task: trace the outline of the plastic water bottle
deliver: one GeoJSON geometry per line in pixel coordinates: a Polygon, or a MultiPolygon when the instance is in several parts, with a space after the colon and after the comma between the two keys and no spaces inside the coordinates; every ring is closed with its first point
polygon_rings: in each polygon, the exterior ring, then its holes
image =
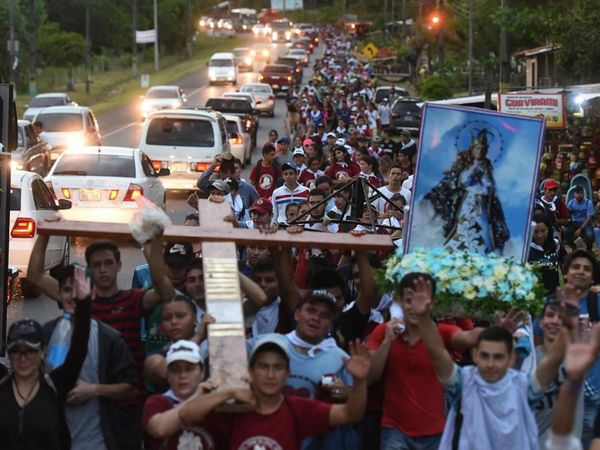
{"type": "Polygon", "coordinates": [[[62,365],[65,360],[70,347],[72,331],[71,317],[71,313],[65,312],[54,328],[50,339],[46,363],[48,370],[52,370],[62,365]]]}

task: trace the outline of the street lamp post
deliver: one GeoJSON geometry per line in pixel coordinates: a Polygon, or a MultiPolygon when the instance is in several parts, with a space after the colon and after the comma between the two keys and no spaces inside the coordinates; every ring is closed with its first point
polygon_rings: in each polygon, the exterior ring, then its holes
{"type": "Polygon", "coordinates": [[[154,22],[155,39],[154,46],[154,67],[155,71],[159,71],[159,58],[158,35],[158,13],[157,0],[154,0],[153,6],[154,22]]]}

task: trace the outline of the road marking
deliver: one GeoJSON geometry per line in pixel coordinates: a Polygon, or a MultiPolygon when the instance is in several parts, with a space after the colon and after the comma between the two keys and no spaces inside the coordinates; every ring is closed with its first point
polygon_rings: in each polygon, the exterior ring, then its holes
{"type": "Polygon", "coordinates": [[[104,138],[108,137],[115,134],[119,133],[133,126],[138,123],[140,122],[138,121],[134,122],[132,122],[124,126],[110,132],[102,135],[101,137],[104,138]]]}

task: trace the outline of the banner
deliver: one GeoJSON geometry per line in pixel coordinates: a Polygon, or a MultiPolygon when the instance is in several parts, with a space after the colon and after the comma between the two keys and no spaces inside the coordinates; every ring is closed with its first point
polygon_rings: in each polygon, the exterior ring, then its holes
{"type": "Polygon", "coordinates": [[[154,29],[150,29],[152,30],[143,30],[145,31],[136,30],[136,43],[139,44],[143,44],[154,43],[156,39],[156,34],[154,29]]]}
{"type": "Polygon", "coordinates": [[[532,117],[542,118],[546,120],[546,127],[550,129],[563,129],[566,125],[566,120],[565,99],[564,94],[550,94],[534,93],[535,94],[522,93],[510,94],[498,93],[498,110],[506,113],[532,117]]]}
{"type": "Polygon", "coordinates": [[[271,0],[271,9],[278,11],[282,11],[299,10],[303,9],[303,0],[271,0]]]}
{"type": "Polygon", "coordinates": [[[492,253],[513,258],[521,262],[526,261],[529,246],[532,209],[537,186],[537,178],[545,128],[543,119],[522,117],[479,109],[426,103],[424,107],[421,131],[405,247],[406,252],[419,248],[445,247],[456,250],[465,250],[482,254],[492,253]]]}

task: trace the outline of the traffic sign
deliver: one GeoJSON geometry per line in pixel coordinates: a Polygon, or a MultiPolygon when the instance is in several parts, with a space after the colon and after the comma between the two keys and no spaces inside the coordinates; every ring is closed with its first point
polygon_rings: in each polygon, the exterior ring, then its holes
{"type": "Polygon", "coordinates": [[[362,52],[367,58],[372,59],[377,55],[379,50],[377,46],[370,42],[363,48],[362,52]]]}

